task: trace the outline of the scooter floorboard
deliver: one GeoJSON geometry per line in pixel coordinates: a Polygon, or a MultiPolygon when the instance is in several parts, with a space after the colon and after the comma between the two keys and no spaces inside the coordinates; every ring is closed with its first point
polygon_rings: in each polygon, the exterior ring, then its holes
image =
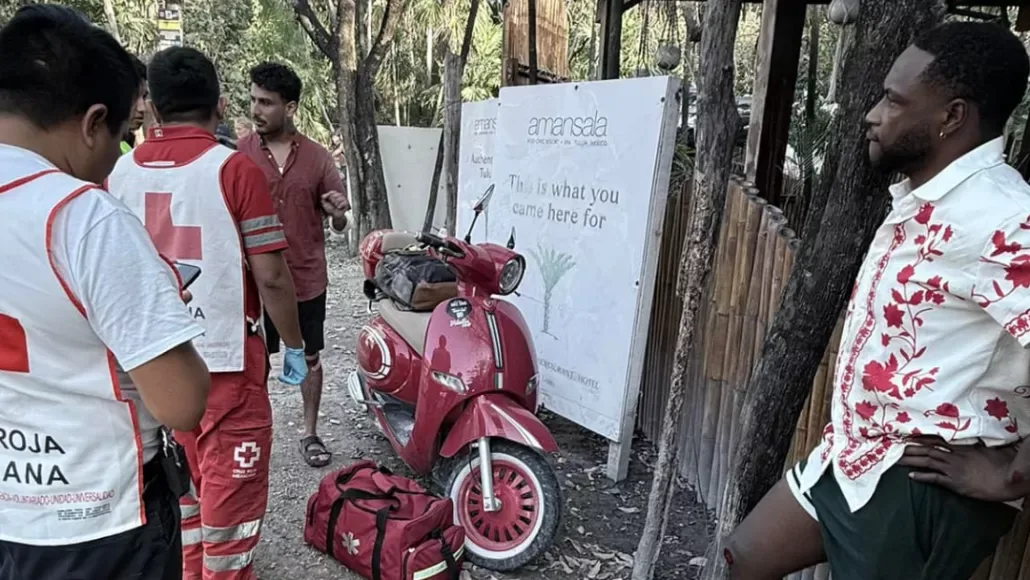
{"type": "Polygon", "coordinates": [[[410,440],[414,427],[414,407],[389,395],[376,392],[373,396],[382,405],[381,410],[395,438],[400,445],[405,446],[410,440]]]}

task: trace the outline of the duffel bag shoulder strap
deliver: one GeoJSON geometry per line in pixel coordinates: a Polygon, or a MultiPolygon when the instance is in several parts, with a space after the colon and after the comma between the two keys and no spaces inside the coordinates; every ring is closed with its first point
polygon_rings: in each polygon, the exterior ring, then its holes
{"type": "Polygon", "coordinates": [[[376,515],[376,522],[377,534],[374,544],[371,564],[372,580],[382,580],[381,571],[382,550],[386,534],[386,528],[389,518],[390,508],[381,508],[376,515]]]}
{"type": "Polygon", "coordinates": [[[440,530],[436,528],[430,535],[431,538],[439,540],[441,545],[441,552],[447,567],[451,580],[460,580],[460,575],[461,569],[458,565],[454,554],[440,530]]]}
{"type": "Polygon", "coordinates": [[[342,491],[340,499],[347,500],[387,500],[397,502],[398,506],[401,502],[401,500],[391,493],[386,493],[378,494],[359,489],[349,489],[342,491]]]}
{"type": "Polygon", "coordinates": [[[349,466],[349,473],[341,473],[336,476],[335,482],[337,489],[339,489],[348,483],[361,471],[368,468],[374,472],[379,469],[377,465],[370,461],[363,461],[349,466]]]}
{"type": "Polygon", "coordinates": [[[327,524],[326,547],[326,552],[331,558],[335,560],[334,548],[335,540],[335,530],[338,519],[345,500],[342,496],[334,500],[330,510],[327,524]]]}

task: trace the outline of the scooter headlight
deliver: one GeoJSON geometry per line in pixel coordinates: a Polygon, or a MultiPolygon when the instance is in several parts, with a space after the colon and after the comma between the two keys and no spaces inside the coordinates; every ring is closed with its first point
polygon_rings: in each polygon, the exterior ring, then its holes
{"type": "Polygon", "coordinates": [[[444,373],[436,371],[432,371],[432,376],[435,381],[442,386],[460,395],[465,395],[468,391],[467,387],[460,378],[444,373]]]}
{"type": "Polygon", "coordinates": [[[517,289],[521,282],[525,271],[525,259],[521,256],[516,256],[505,263],[501,271],[499,282],[499,290],[502,295],[507,295],[512,293],[517,289]]]}

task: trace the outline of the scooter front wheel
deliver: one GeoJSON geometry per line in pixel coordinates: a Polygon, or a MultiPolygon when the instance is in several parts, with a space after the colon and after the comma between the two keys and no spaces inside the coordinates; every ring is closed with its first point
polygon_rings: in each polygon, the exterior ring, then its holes
{"type": "Polygon", "coordinates": [[[560,526],[563,504],[561,489],[554,471],[544,456],[529,448],[506,441],[493,439],[491,445],[494,496],[500,502],[499,509],[487,512],[484,508],[479,459],[473,452],[467,462],[457,462],[451,472],[446,490],[454,505],[456,523],[464,528],[466,535],[466,555],[471,562],[486,569],[504,572],[515,570],[525,565],[547,550],[556,540],[560,526]]]}

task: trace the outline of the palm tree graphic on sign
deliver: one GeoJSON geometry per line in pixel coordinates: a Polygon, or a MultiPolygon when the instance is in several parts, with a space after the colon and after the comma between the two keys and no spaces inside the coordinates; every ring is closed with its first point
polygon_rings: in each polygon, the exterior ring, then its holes
{"type": "Polygon", "coordinates": [[[542,332],[556,338],[550,331],[550,322],[553,290],[567,273],[574,268],[576,264],[571,255],[558,251],[551,247],[543,247],[538,242],[536,250],[530,248],[529,252],[533,257],[541,273],[544,289],[543,307],[544,311],[542,332]]]}

